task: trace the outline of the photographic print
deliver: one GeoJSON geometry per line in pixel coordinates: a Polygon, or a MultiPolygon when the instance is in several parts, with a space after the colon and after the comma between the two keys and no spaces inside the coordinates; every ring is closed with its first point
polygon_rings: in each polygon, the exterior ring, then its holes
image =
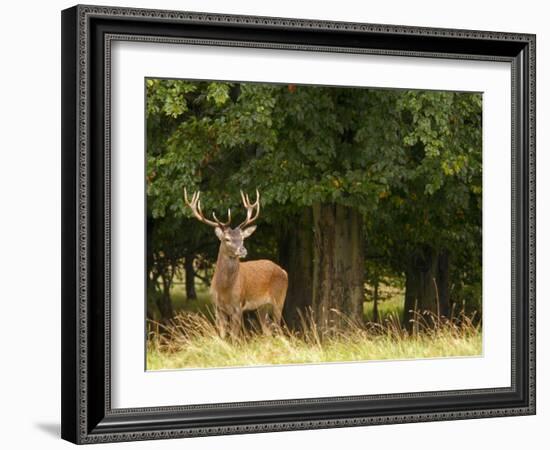
{"type": "Polygon", "coordinates": [[[232,367],[481,356],[482,352],[482,93],[225,81],[145,78],[146,112],[146,370],[232,367]]]}

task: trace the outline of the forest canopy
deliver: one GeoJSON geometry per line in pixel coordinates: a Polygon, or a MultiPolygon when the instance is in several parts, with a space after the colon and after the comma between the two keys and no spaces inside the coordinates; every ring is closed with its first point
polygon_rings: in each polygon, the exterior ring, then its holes
{"type": "Polygon", "coordinates": [[[261,211],[256,232],[247,245],[249,259],[267,258],[276,262],[288,272],[289,283],[284,312],[285,323],[291,328],[298,327],[300,312],[310,308],[320,326],[345,327],[343,317],[362,322],[365,302],[374,300],[380,283],[403,286],[401,322],[407,328],[413,310],[447,316],[458,310],[481,315],[482,121],[482,95],[477,93],[376,89],[330,86],[147,79],[146,125],[147,129],[147,307],[149,319],[168,320],[175,314],[170,292],[175,279],[184,279],[187,301],[197,298],[195,282],[208,286],[220,244],[211,229],[198,223],[184,203],[183,190],[202,192],[202,210],[209,216],[213,210],[220,218],[229,207],[234,215],[244,217],[240,192],[261,192],[261,211]]]}

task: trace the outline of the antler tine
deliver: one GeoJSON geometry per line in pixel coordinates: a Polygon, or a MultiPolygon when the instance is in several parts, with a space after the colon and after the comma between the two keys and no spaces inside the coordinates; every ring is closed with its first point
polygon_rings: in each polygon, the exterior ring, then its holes
{"type": "Polygon", "coordinates": [[[187,194],[186,188],[184,186],[184,200],[187,205],[191,210],[196,218],[200,221],[210,226],[214,227],[221,226],[222,228],[227,225],[222,223],[215,218],[216,222],[210,220],[205,218],[201,208],[200,197],[200,191],[196,191],[192,196],[191,202],[189,200],[187,194]]]}
{"type": "Polygon", "coordinates": [[[189,205],[189,202],[186,189],[184,186],[184,200],[187,205],[189,205]]]}
{"type": "Polygon", "coordinates": [[[229,226],[229,225],[231,221],[231,212],[229,207],[228,209],[227,216],[228,214],[228,219],[226,222],[222,222],[216,217],[215,212],[212,213],[213,217],[221,228],[225,227],[229,226]]]}
{"type": "Polygon", "coordinates": [[[240,224],[239,227],[241,229],[252,224],[259,217],[260,209],[260,195],[258,189],[256,189],[256,199],[254,203],[251,203],[248,194],[244,194],[242,190],[240,192],[244,207],[247,209],[247,213],[245,221],[240,224]],[[254,209],[256,209],[254,217],[252,216],[254,209]]]}
{"type": "Polygon", "coordinates": [[[247,203],[245,195],[242,190],[240,192],[243,203],[246,208],[247,203]]]}

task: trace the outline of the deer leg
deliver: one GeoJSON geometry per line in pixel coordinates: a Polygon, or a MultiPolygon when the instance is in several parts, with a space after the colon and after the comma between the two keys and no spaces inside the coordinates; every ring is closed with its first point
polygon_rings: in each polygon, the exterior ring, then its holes
{"type": "Polygon", "coordinates": [[[274,286],[272,293],[273,319],[275,325],[277,329],[281,330],[282,322],[282,317],[283,311],[288,285],[288,280],[286,272],[283,271],[281,276],[278,281],[274,286]]]}
{"type": "Polygon", "coordinates": [[[273,305],[273,318],[275,326],[280,329],[282,320],[283,304],[277,303],[273,305]]]}
{"type": "Polygon", "coordinates": [[[218,307],[217,309],[216,307],[216,325],[221,338],[224,339],[227,333],[228,317],[226,313],[222,309],[218,307]]]}
{"type": "Polygon", "coordinates": [[[270,335],[269,316],[268,310],[264,307],[266,306],[260,306],[256,311],[257,316],[261,327],[262,333],[262,334],[266,335],[270,335]]]}
{"type": "Polygon", "coordinates": [[[230,325],[231,335],[234,339],[235,338],[239,336],[242,330],[242,321],[243,313],[241,309],[239,308],[235,308],[232,312],[230,317],[231,321],[230,325]]]}
{"type": "Polygon", "coordinates": [[[281,330],[282,321],[282,317],[284,305],[286,294],[286,286],[283,286],[276,294],[273,299],[272,308],[272,312],[274,325],[277,329],[281,330]]]}

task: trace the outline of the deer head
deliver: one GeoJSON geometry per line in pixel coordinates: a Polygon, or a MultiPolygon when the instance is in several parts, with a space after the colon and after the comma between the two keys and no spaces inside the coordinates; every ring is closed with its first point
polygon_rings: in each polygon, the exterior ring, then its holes
{"type": "Polygon", "coordinates": [[[258,190],[256,190],[256,199],[254,203],[251,203],[249,197],[241,191],[241,196],[243,204],[247,211],[245,220],[235,228],[230,228],[231,216],[231,212],[228,208],[228,217],[226,222],[222,222],[216,217],[215,213],[212,214],[213,220],[206,219],[201,209],[200,198],[200,191],[195,192],[189,201],[186,190],[184,187],[184,194],[185,202],[198,220],[214,228],[215,233],[221,244],[220,248],[227,257],[234,258],[245,258],[248,252],[244,246],[244,239],[248,238],[256,230],[256,225],[252,225],[258,218],[260,211],[260,196],[258,190]]]}

